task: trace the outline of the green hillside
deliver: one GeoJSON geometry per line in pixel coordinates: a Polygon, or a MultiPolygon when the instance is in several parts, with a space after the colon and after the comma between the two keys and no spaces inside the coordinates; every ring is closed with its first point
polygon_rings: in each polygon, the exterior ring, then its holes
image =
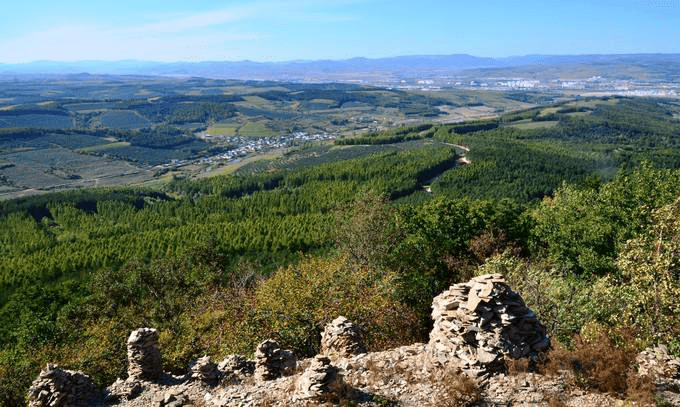
{"type": "MultiPolygon", "coordinates": [[[[248,164],[233,174],[199,179],[174,178],[156,189],[127,188],[85,189],[0,202],[0,399],[10,404],[21,402],[31,381],[48,361],[92,375],[100,387],[126,375],[125,338],[131,329],[148,325],[160,329],[165,367],[181,373],[196,356],[252,352],[259,341],[270,336],[300,355],[313,355],[318,348],[320,328],[340,314],[366,327],[371,351],[422,340],[429,331],[431,298],[450,285],[480,273],[501,272],[521,293],[556,339],[568,345],[573,334],[595,328],[617,332],[623,327],[633,332],[635,348],[662,341],[676,354],[680,351],[680,268],[680,127],[677,103],[660,99],[609,98],[573,101],[505,115],[495,120],[446,125],[428,124],[339,139],[333,144],[308,144],[277,159],[248,164]]],[[[162,129],[136,133],[129,141],[139,148],[188,148],[199,141],[162,129]]],[[[271,92],[260,95],[273,103],[282,95],[271,92]]],[[[300,101],[321,104],[317,99],[300,101]]]]}

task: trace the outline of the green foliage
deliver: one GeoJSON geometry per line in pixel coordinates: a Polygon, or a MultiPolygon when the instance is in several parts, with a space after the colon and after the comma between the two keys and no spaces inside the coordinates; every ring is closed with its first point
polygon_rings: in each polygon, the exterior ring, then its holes
{"type": "Polygon", "coordinates": [[[637,237],[626,242],[617,260],[618,276],[608,278],[599,293],[610,302],[620,307],[620,312],[610,314],[610,320],[614,325],[632,327],[644,343],[667,343],[672,352],[680,352],[680,316],[677,311],[680,307],[680,197],[674,201],[654,211],[649,228],[637,237]]]}
{"type": "Polygon", "coordinates": [[[499,273],[503,275],[510,286],[520,294],[528,307],[536,313],[539,319],[546,327],[550,336],[565,344],[570,343],[573,334],[579,332],[589,322],[601,320],[618,311],[613,307],[606,307],[594,293],[593,282],[571,276],[564,276],[552,270],[546,264],[530,262],[513,256],[508,250],[502,254],[491,258],[476,270],[475,274],[479,275],[499,273]]]}
{"type": "Polygon", "coordinates": [[[369,348],[375,350],[406,343],[415,340],[418,327],[414,325],[414,314],[394,299],[396,286],[394,273],[382,272],[361,266],[350,266],[342,259],[325,260],[309,258],[296,265],[280,270],[260,285],[257,290],[257,312],[264,317],[271,332],[282,345],[290,347],[299,355],[313,355],[318,353],[320,334],[326,324],[338,316],[343,315],[363,328],[369,348]]]}
{"type": "Polygon", "coordinates": [[[556,192],[554,198],[546,198],[533,213],[535,222],[530,243],[535,255],[545,255],[554,262],[560,271],[568,273],[604,275],[615,271],[615,258],[625,242],[640,233],[649,224],[651,214],[653,210],[670,202],[680,191],[680,172],[666,169],[656,169],[646,164],[635,170],[620,172],[611,183],[603,184],[598,190],[570,185],[565,185],[556,192]]]}
{"type": "Polygon", "coordinates": [[[341,207],[337,213],[336,224],[336,247],[354,263],[374,269],[385,269],[392,265],[392,258],[395,246],[402,236],[394,221],[395,209],[387,206],[387,196],[376,196],[369,192],[357,200],[350,206],[341,207]]]}
{"type": "Polygon", "coordinates": [[[433,125],[429,124],[424,125],[401,128],[374,133],[356,137],[337,139],[334,144],[343,145],[366,145],[399,143],[407,141],[429,138],[433,137],[434,131],[427,131],[433,128],[433,125]]]}

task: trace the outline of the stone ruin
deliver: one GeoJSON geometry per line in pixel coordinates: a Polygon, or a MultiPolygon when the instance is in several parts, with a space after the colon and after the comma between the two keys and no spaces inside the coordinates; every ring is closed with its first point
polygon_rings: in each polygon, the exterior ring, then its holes
{"type": "Polygon", "coordinates": [[[330,357],[331,359],[348,357],[366,352],[366,348],[362,339],[359,327],[344,317],[340,316],[326,325],[321,337],[320,354],[330,357]]]}
{"type": "Polygon", "coordinates": [[[327,357],[322,355],[317,355],[312,361],[310,365],[302,374],[298,380],[296,386],[296,398],[302,400],[310,400],[308,399],[322,400],[331,395],[336,395],[342,392],[343,385],[341,376],[339,373],[339,369],[331,364],[331,360],[327,357]]]}
{"type": "MultiPolygon", "coordinates": [[[[119,380],[107,389],[111,397],[103,401],[126,406],[137,406],[151,396],[155,406],[172,407],[198,402],[215,407],[238,405],[252,406],[259,400],[287,400],[296,405],[331,401],[344,397],[365,397],[366,391],[390,395],[400,400],[410,400],[411,405],[426,405],[433,392],[431,375],[452,368],[469,376],[493,394],[501,394],[500,389],[516,389],[514,380],[529,380],[500,374],[506,370],[508,359],[533,359],[549,349],[550,343],[544,327],[518,294],[511,289],[500,274],[478,276],[467,282],[454,285],[433,299],[432,312],[434,325],[428,342],[379,352],[367,353],[358,327],[344,317],[339,317],[327,324],[322,335],[320,355],[300,362],[300,370],[294,354],[271,339],[257,345],[254,362],[239,355],[230,355],[216,365],[208,356],[198,359],[185,376],[173,376],[162,371],[157,330],[144,328],[132,332],[128,340],[128,380],[119,380]]],[[[78,372],[63,371],[49,364],[39,375],[29,393],[30,407],[95,405],[86,400],[99,396],[88,377],[78,372]]],[[[664,346],[659,346],[639,354],[639,374],[659,375],[680,379],[680,359],[672,357],[664,346]]],[[[554,391],[551,382],[528,392],[538,397],[554,391]]],[[[512,399],[512,394],[504,394],[499,400],[512,399]]],[[[676,380],[667,386],[677,386],[680,380],[676,380]]],[[[519,392],[513,400],[524,397],[519,392]]]]}
{"type": "Polygon", "coordinates": [[[520,295],[512,290],[500,274],[478,276],[465,283],[455,284],[446,291],[434,298],[432,315],[434,325],[427,348],[426,359],[429,367],[444,366],[453,363],[462,371],[472,378],[484,380],[491,374],[505,370],[505,358],[517,359],[524,358],[532,358],[549,349],[550,343],[545,328],[538,320],[533,312],[527,308],[520,295]]]}
{"type": "Polygon", "coordinates": [[[290,376],[295,370],[297,361],[294,355],[291,351],[282,349],[276,341],[270,339],[264,341],[257,346],[255,354],[255,379],[262,381],[273,380],[283,376],[290,376]]]}
{"type": "Polygon", "coordinates": [[[207,384],[211,385],[215,385],[220,377],[222,373],[218,370],[218,366],[213,362],[209,356],[205,356],[198,359],[191,369],[191,379],[199,380],[207,384]]]}
{"type": "Polygon", "coordinates": [[[248,376],[253,374],[255,370],[255,362],[248,360],[242,355],[229,355],[218,364],[217,368],[220,374],[220,379],[223,384],[237,384],[243,381],[248,376]]]}
{"type": "Polygon", "coordinates": [[[163,373],[163,369],[159,344],[159,335],[156,329],[150,328],[141,328],[132,332],[127,341],[128,374],[129,378],[152,381],[160,377],[163,373]]]}
{"type": "Polygon", "coordinates": [[[28,393],[29,403],[29,407],[56,407],[89,406],[95,403],[101,397],[90,377],[81,372],[59,369],[56,365],[48,364],[40,373],[37,379],[33,381],[28,393]]]}

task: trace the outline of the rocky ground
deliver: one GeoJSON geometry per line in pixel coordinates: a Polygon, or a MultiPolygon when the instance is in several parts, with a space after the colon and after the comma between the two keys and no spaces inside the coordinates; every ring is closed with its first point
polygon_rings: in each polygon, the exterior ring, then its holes
{"type": "MultiPolygon", "coordinates": [[[[183,406],[307,406],[330,405],[385,406],[569,406],[573,407],[639,405],[644,404],[621,400],[620,396],[583,390],[571,370],[542,374],[514,368],[508,361],[537,361],[550,346],[545,329],[516,293],[510,289],[500,275],[480,276],[469,282],[455,285],[433,301],[434,327],[427,344],[420,343],[380,352],[366,353],[358,327],[342,317],[330,322],[322,335],[320,354],[312,358],[300,360],[271,340],[263,341],[256,350],[255,360],[246,360],[243,356],[230,355],[217,364],[208,357],[200,358],[185,376],[173,376],[163,372],[157,333],[154,329],[142,328],[133,332],[128,339],[128,379],[118,380],[102,393],[97,391],[84,373],[66,371],[49,364],[34,382],[29,394],[30,406],[178,407],[183,406]]],[[[637,358],[638,375],[649,377],[659,405],[680,406],[680,359],[672,357],[662,345],[641,353],[637,358]]]]}

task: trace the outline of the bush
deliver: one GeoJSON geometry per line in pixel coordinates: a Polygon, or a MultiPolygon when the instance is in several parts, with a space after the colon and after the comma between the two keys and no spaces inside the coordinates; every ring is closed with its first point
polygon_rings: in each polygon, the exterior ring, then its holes
{"type": "Polygon", "coordinates": [[[558,345],[548,354],[548,361],[540,368],[544,373],[552,375],[562,374],[566,371],[571,373],[570,378],[571,384],[588,391],[597,391],[648,404],[654,402],[654,387],[649,379],[642,378],[637,375],[634,364],[638,349],[638,345],[630,331],[616,331],[594,330],[590,339],[577,334],[572,340],[572,349],[570,350],[558,345]]]}
{"type": "Polygon", "coordinates": [[[633,327],[638,333],[638,337],[647,345],[660,342],[668,344],[670,350],[675,353],[680,352],[680,316],[677,311],[680,307],[680,196],[674,202],[653,212],[651,226],[637,238],[628,241],[617,260],[619,275],[609,277],[600,289],[601,296],[619,307],[621,312],[611,313],[610,322],[615,325],[633,327]]]}
{"type": "Polygon", "coordinates": [[[581,279],[573,276],[563,276],[551,268],[549,263],[530,262],[513,256],[509,250],[502,254],[491,258],[477,269],[475,275],[480,275],[498,273],[503,275],[510,286],[520,294],[528,307],[536,313],[539,319],[546,327],[550,335],[556,338],[563,343],[569,343],[573,334],[579,332],[584,325],[592,321],[601,321],[618,310],[609,307],[593,294],[593,284],[592,280],[581,279]]]}
{"type": "Polygon", "coordinates": [[[309,257],[303,260],[300,264],[279,270],[270,278],[262,282],[257,290],[257,314],[265,320],[269,331],[281,345],[291,348],[299,355],[311,356],[318,353],[321,332],[326,324],[341,314],[364,329],[366,343],[370,350],[379,350],[414,342],[417,326],[413,312],[395,300],[395,273],[381,272],[362,266],[350,266],[342,258],[326,260],[309,257]]]}

